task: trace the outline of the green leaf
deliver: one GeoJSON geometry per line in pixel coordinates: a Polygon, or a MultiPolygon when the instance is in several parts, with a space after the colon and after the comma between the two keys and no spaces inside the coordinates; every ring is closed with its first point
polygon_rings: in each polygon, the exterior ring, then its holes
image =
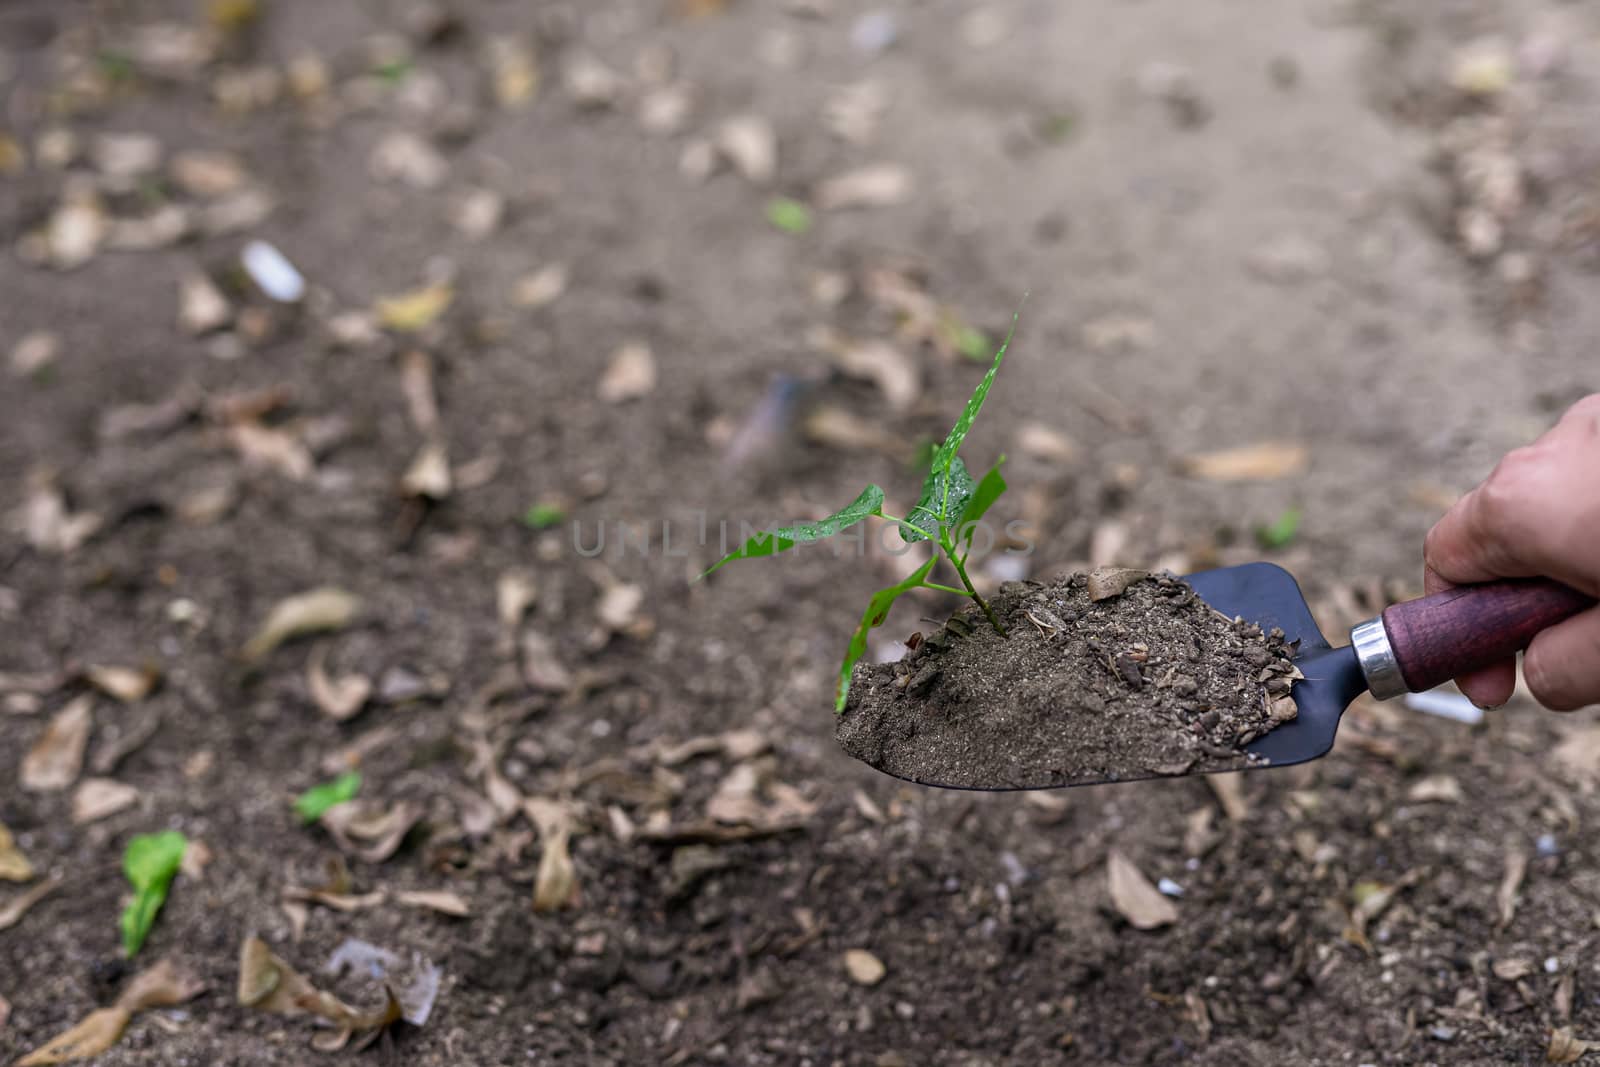
{"type": "Polygon", "coordinates": [[[774,197],[766,204],[766,216],[770,224],[783,232],[796,235],[803,235],[811,229],[813,221],[811,209],[804,203],[788,197],[774,197]]]}
{"type": "Polygon", "coordinates": [[[1304,513],[1300,507],[1295,506],[1286,510],[1270,525],[1257,528],[1256,537],[1261,546],[1266,549],[1281,549],[1294,540],[1304,513]]]}
{"type": "Polygon", "coordinates": [[[919,500],[900,528],[901,537],[909,543],[916,543],[930,538],[939,539],[942,527],[952,527],[966,506],[974,490],[974,482],[963,460],[958,455],[946,470],[936,468],[931,471],[925,480],[919,500]]]}
{"type": "Polygon", "coordinates": [[[354,798],[362,783],[362,776],[357,771],[348,771],[332,781],[313,787],[300,795],[294,803],[294,810],[306,824],[314,822],[328,810],[338,804],[347,802],[354,798]]]}
{"type": "Polygon", "coordinates": [[[119,918],[125,955],[131,959],[142,946],[167,896],[170,885],[182,862],[188,843],[184,835],[176,831],[165,831],[155,834],[136,835],[128,842],[123,859],[124,872],[136,895],[119,918]]]}
{"type": "Polygon", "coordinates": [[[958,420],[934,456],[932,467],[934,471],[950,471],[959,450],[987,396],[1015,331],[1017,318],[1014,313],[1012,326],[995,355],[991,366],[974,390],[958,420]]]}
{"type": "Polygon", "coordinates": [[[373,68],[373,74],[392,85],[397,84],[405,79],[412,73],[413,65],[410,60],[402,58],[387,61],[379,64],[373,68]]]}
{"type": "Polygon", "coordinates": [[[759,533],[747,539],[744,545],[725,556],[698,577],[703,578],[732,560],[770,556],[800,544],[826,539],[872,515],[880,515],[885,494],[879,486],[869,484],[851,504],[821,520],[759,533]]]}
{"type": "Polygon", "coordinates": [[[853,635],[841,667],[836,702],[836,713],[843,713],[854,666],[865,653],[868,631],[884,623],[894,602],[904,593],[920,585],[940,557],[935,555],[903,581],[874,593],[858,627],[853,635]]]}
{"type": "Polygon", "coordinates": [[[971,543],[972,530],[967,528],[968,524],[978,522],[995,502],[1007,489],[1007,484],[999,471],[1007,458],[1003,454],[982,478],[966,503],[957,523],[958,539],[971,543]]]}
{"type": "Polygon", "coordinates": [[[524,514],[522,520],[525,525],[536,530],[544,530],[560,524],[566,518],[566,512],[560,505],[547,503],[535,503],[524,514]]]}

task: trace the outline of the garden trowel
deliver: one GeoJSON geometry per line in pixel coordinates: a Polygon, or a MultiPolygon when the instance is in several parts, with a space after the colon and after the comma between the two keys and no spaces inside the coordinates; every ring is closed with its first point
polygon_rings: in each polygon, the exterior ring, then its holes
{"type": "MultiPolygon", "coordinates": [[[[1258,625],[1264,631],[1281,628],[1284,643],[1295,647],[1294,663],[1303,677],[1293,683],[1291,694],[1297,710],[1294,718],[1247,743],[1237,759],[1220,766],[1174,771],[1133,763],[1098,776],[1070,776],[1013,768],[991,783],[926,773],[904,779],[936,787],[998,791],[1052,788],[1131,781],[1181,774],[1294,765],[1323,756],[1331,750],[1343,711],[1363,692],[1382,699],[1423,691],[1460,675],[1493,664],[1526,648],[1539,632],[1597,603],[1594,599],[1564,585],[1544,579],[1510,580],[1461,587],[1393,605],[1351,630],[1349,644],[1333,647],[1320,631],[1293,576],[1278,565],[1260,562],[1190,574],[1183,579],[1217,612],[1258,625]]],[[[895,777],[905,777],[869,758],[868,764],[895,777]]]]}
{"type": "Polygon", "coordinates": [[[1225,615],[1241,617],[1266,629],[1281,627],[1288,641],[1300,641],[1296,664],[1305,677],[1291,688],[1299,716],[1246,746],[1266,766],[1289,766],[1319,757],[1331,750],[1342,712],[1364,691],[1381,700],[1431,688],[1452,678],[1489,665],[1526,648],[1539,632],[1596,604],[1595,600],[1565,585],[1546,579],[1509,580],[1460,587],[1390,606],[1381,615],[1353,627],[1349,644],[1333,648],[1319,630],[1292,574],[1274,564],[1259,562],[1187,575],[1185,579],[1207,603],[1225,615]]]}

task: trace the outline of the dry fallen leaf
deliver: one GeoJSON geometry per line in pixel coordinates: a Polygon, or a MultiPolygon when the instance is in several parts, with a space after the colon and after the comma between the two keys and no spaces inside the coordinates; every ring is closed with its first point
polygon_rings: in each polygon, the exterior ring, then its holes
{"type": "Polygon", "coordinates": [[[1172,901],[1155,887],[1122,852],[1114,848],[1108,853],[1107,866],[1108,883],[1113,904],[1119,913],[1136,929],[1149,930],[1169,925],[1177,920],[1178,912],[1172,901]]]}
{"type": "Polygon", "coordinates": [[[1064,433],[1038,422],[1027,422],[1018,428],[1016,435],[1016,448],[1021,453],[1046,462],[1064,465],[1074,462],[1079,453],[1078,446],[1064,433]]]}
{"type": "Polygon", "coordinates": [[[140,792],[132,786],[105,778],[89,778],[79,784],[72,799],[72,820],[75,825],[84,825],[110,816],[126,809],[137,802],[140,792]]]}
{"type": "Polygon", "coordinates": [[[1440,774],[1427,776],[1414,784],[1407,792],[1407,799],[1414,802],[1432,802],[1457,803],[1463,799],[1462,789],[1458,781],[1452,776],[1440,774]]]}
{"type": "Polygon", "coordinates": [[[1553,1064],[1568,1064],[1575,1063],[1593,1049],[1600,1049],[1600,1043],[1581,1040],[1576,1037],[1570,1027],[1560,1027],[1552,1030],[1546,1051],[1546,1061],[1553,1064]]]}
{"type": "Polygon", "coordinates": [[[32,879],[34,872],[32,865],[17,845],[11,832],[4,824],[0,822],[0,880],[16,882],[25,882],[32,879]]]}
{"type": "Polygon", "coordinates": [[[1352,888],[1352,896],[1353,904],[1350,913],[1353,924],[1358,931],[1364,932],[1368,924],[1383,913],[1393,901],[1401,886],[1397,885],[1387,885],[1373,881],[1363,881],[1355,884],[1352,888]]]}
{"type": "Polygon", "coordinates": [[[1148,577],[1148,571],[1126,568],[1102,567],[1096,569],[1087,576],[1087,591],[1091,601],[1098,602],[1119,596],[1130,586],[1148,577]]]}
{"type": "Polygon", "coordinates": [[[439,282],[403,294],[378,299],[373,310],[381,326],[397,332],[418,332],[437,321],[450,306],[454,298],[454,289],[449,283],[439,282]]]}
{"type": "Polygon", "coordinates": [[[1586,788],[1592,787],[1600,776],[1600,726],[1588,726],[1570,730],[1564,739],[1552,752],[1553,759],[1575,783],[1586,788]]]}
{"type": "Polygon", "coordinates": [[[606,372],[600,380],[597,391],[600,399],[606,403],[619,404],[642,398],[653,392],[657,383],[657,372],[654,354],[645,344],[633,342],[624,345],[614,354],[606,372]]]}
{"type": "Polygon", "coordinates": [[[47,475],[31,478],[28,494],[19,512],[24,536],[32,547],[42,552],[66,555],[75,551],[100,529],[103,521],[100,515],[88,512],[70,513],[64,494],[47,475]]]}
{"type": "Polygon", "coordinates": [[[897,459],[910,456],[910,449],[905,441],[883,428],[876,422],[862,418],[843,408],[830,405],[816,407],[805,418],[801,427],[808,441],[827,447],[848,451],[877,451],[897,459]]]}
{"type": "Polygon", "coordinates": [[[1236,823],[1245,821],[1249,814],[1249,806],[1244,796],[1242,776],[1239,772],[1220,774],[1209,774],[1204,776],[1206,781],[1216,796],[1229,820],[1236,823]]]}
{"type": "Polygon", "coordinates": [[[575,50],[565,57],[561,71],[563,88],[580,108],[599,109],[611,106],[623,90],[625,84],[622,77],[591,54],[575,50]]]}
{"type": "Polygon", "coordinates": [[[241,946],[237,1000],[240,1005],[279,1015],[294,1016],[311,1013],[343,1027],[358,1015],[357,1011],[330,994],[322,991],[270,950],[260,938],[250,937],[241,946]]]}
{"type": "Polygon", "coordinates": [[[236,191],[245,184],[246,172],[237,158],[227,153],[204,150],[186,150],[175,153],[170,164],[171,175],[177,186],[191,196],[204,199],[219,197],[236,191]]]}
{"type": "Polygon", "coordinates": [[[821,210],[836,210],[849,208],[891,206],[904,202],[912,194],[913,180],[910,171],[896,164],[877,164],[851,171],[823,181],[817,188],[814,200],[821,210]]]}
{"type": "Polygon", "coordinates": [[[537,631],[529,630],[523,634],[521,643],[522,671],[524,679],[529,686],[537,691],[564,693],[573,685],[573,678],[569,671],[558,659],[553,642],[545,635],[537,631]]]}
{"type": "Polygon", "coordinates": [[[235,422],[227,428],[227,441],[246,463],[252,466],[275,471],[294,481],[305,481],[315,472],[315,459],[310,450],[297,435],[286,429],[266,426],[250,420],[235,422]]]}
{"type": "Polygon", "coordinates": [[[508,653],[514,649],[516,633],[524,616],[537,599],[537,583],[532,573],[525,570],[511,570],[501,575],[496,581],[496,612],[502,631],[502,649],[508,653]]]}
{"type": "Polygon", "coordinates": [[[576,872],[569,851],[570,838],[574,828],[572,811],[567,804],[538,797],[525,799],[524,808],[529,820],[538,830],[541,847],[541,855],[535,883],[534,910],[540,912],[550,912],[574,903],[577,896],[576,872]]]}
{"type": "Polygon", "coordinates": [[[389,133],[376,144],[369,158],[369,170],[373,178],[381,182],[396,182],[427,191],[439,187],[448,175],[449,161],[424,138],[412,132],[402,130],[389,133]]]}
{"type": "Polygon", "coordinates": [[[874,986],[883,980],[887,972],[886,966],[879,958],[867,950],[857,948],[846,950],[843,960],[847,972],[852,981],[859,985],[869,987],[874,986]]]}
{"type": "Polygon", "coordinates": [[[1221,834],[1214,829],[1215,811],[1213,807],[1207,805],[1194,810],[1185,818],[1185,831],[1183,841],[1183,852],[1187,857],[1203,857],[1221,840],[1221,834]]]}
{"type": "Polygon", "coordinates": [[[402,801],[387,809],[370,801],[357,800],[336,805],[323,813],[319,821],[343,850],[367,863],[380,863],[391,857],[398,849],[407,834],[424,813],[420,806],[409,801],[402,801]]]}
{"type": "Polygon", "coordinates": [[[745,178],[754,185],[761,186],[769,184],[776,175],[778,146],[776,135],[770,122],[758,116],[739,116],[725,121],[719,128],[715,136],[715,148],[745,178]]]}
{"type": "Polygon", "coordinates": [[[1268,441],[1248,446],[1181,457],[1178,462],[1180,472],[1191,477],[1220,482],[1271,481],[1299,473],[1308,465],[1309,452],[1303,445],[1282,441],[1268,441]]]}
{"type": "Polygon", "coordinates": [[[296,886],[285,886],[281,895],[286,902],[299,904],[316,903],[340,912],[351,913],[377,907],[386,902],[388,896],[382,889],[364,894],[341,893],[325,889],[312,889],[296,886]]]}
{"type": "Polygon", "coordinates": [[[33,377],[55,363],[61,351],[61,340],[59,334],[42,330],[28,333],[21,338],[12,349],[10,355],[10,372],[18,378],[33,377]]]}
{"type": "Polygon", "coordinates": [[[17,1067],[39,1067],[101,1055],[116,1043],[134,1014],[153,1008],[175,1006],[190,1000],[204,990],[204,983],[194,976],[180,969],[169,960],[164,960],[134,977],[112,1007],[93,1011],[76,1025],[17,1062],[17,1067]]]}
{"type": "Polygon", "coordinates": [[[86,694],[75,699],[59,711],[23,759],[20,772],[20,783],[23,789],[38,792],[58,791],[69,786],[77,779],[82,767],[86,745],[93,725],[92,712],[94,697],[86,694]]]}
{"type": "Polygon", "coordinates": [[[603,592],[596,606],[596,614],[599,621],[607,630],[614,632],[625,632],[636,623],[644,597],[644,589],[640,585],[613,581],[603,592]]]}
{"type": "Polygon", "coordinates": [[[450,496],[452,489],[452,476],[447,453],[443,442],[436,439],[425,442],[401,478],[401,491],[406,496],[442,501],[450,496]]]}
{"type": "Polygon", "coordinates": [[[439,420],[437,400],[433,382],[433,366],[431,358],[422,350],[410,349],[400,357],[400,383],[410,416],[417,429],[424,434],[433,434],[437,428],[439,420]]]}
{"type": "Polygon", "coordinates": [[[511,301],[515,306],[526,309],[538,309],[553,303],[565,292],[569,281],[569,272],[567,266],[560,264],[551,264],[521,278],[514,284],[511,294],[511,301]]]}
{"type": "Polygon", "coordinates": [[[34,905],[59,888],[61,881],[56,878],[50,878],[18,894],[10,900],[0,905],[0,932],[15,927],[34,905]]]}
{"type": "Polygon", "coordinates": [[[431,910],[454,917],[464,918],[471,916],[471,908],[469,903],[459,895],[450,891],[404,891],[396,894],[395,899],[402,904],[431,910]]]}
{"type": "Polygon", "coordinates": [[[895,412],[905,412],[914,405],[921,390],[920,374],[915,363],[892,343],[885,341],[855,341],[831,334],[824,338],[824,345],[837,367],[847,375],[871,381],[880,390],[888,407],[895,412]]]}
{"type": "Polygon", "coordinates": [[[541,77],[535,54],[525,42],[513,36],[503,35],[489,39],[485,52],[485,57],[495,100],[502,108],[518,108],[534,100],[540,85],[541,77]]]}
{"type": "Polygon", "coordinates": [[[1514,917],[1518,900],[1518,894],[1528,868],[1529,858],[1526,853],[1516,849],[1507,850],[1505,858],[1505,870],[1497,892],[1497,930],[1503,930],[1509,926],[1514,917]]]}
{"type": "Polygon", "coordinates": [[[319,649],[312,655],[308,668],[308,690],[314,702],[321,711],[336,721],[345,721],[361,710],[373,690],[371,681],[361,674],[349,674],[334,678],[330,677],[325,668],[325,650],[319,649]]]}
{"type": "Polygon", "coordinates": [[[771,780],[772,760],[740,763],[724,778],[706,805],[706,816],[714,823],[741,825],[762,829],[772,829],[801,824],[815,813],[816,805],[806,799],[791,786],[771,780]]]}
{"type": "Polygon", "coordinates": [[[160,671],[154,667],[132,668],[113,666],[89,666],[85,673],[90,684],[104,694],[124,703],[136,703],[149,695],[161,677],[160,671]]]}
{"type": "Polygon", "coordinates": [[[193,273],[180,280],[178,321],[180,329],[188,335],[197,337],[225,328],[233,320],[233,310],[227,299],[212,281],[205,274],[193,273]]]}
{"type": "Polygon", "coordinates": [[[353,622],[361,602],[349,592],[333,587],[322,587],[283,599],[273,607],[257,632],[243,648],[241,654],[247,663],[257,664],[284,642],[301,636],[344,628],[353,622]]]}
{"type": "Polygon", "coordinates": [[[97,1056],[109,1050],[118,1041],[131,1017],[131,1013],[119,1008],[114,1007],[94,1010],[78,1023],[29,1055],[16,1062],[18,1067],[58,1064],[97,1056]]]}

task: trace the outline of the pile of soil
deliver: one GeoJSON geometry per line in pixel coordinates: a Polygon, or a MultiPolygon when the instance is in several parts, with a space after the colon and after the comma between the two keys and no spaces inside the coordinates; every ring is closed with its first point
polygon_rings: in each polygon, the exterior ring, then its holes
{"type": "Polygon", "coordinates": [[[1296,714],[1290,688],[1299,675],[1281,629],[1266,633],[1252,623],[1228,618],[1206,604],[1189,585],[1170,575],[1120,570],[1071,575],[1051,583],[1007,582],[991,605],[1008,632],[1002,637],[973,604],[952,618],[938,634],[912,640],[912,651],[898,662],[858,668],[836,736],[847,753],[884,772],[922,784],[969,788],[1039,788],[1243,768],[1255,761],[1245,746],[1296,714]]]}

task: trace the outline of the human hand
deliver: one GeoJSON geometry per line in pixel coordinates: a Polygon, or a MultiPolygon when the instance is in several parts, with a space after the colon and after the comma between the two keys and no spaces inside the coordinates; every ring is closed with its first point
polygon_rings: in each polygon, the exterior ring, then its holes
{"type": "MultiPolygon", "coordinates": [[[[1456,585],[1519,577],[1549,577],[1600,599],[1600,396],[1599,392],[1574,404],[1554,427],[1532,444],[1507,454],[1483,483],[1461,498],[1430,531],[1424,543],[1425,591],[1430,594],[1456,585]]],[[[1569,710],[1600,701],[1600,607],[1592,608],[1541,632],[1524,652],[1523,674],[1535,699],[1551,709],[1569,710]]],[[[1515,685],[1515,660],[1511,658],[1455,679],[1464,693],[1479,707],[1497,707],[1509,700],[1515,685]]]]}

